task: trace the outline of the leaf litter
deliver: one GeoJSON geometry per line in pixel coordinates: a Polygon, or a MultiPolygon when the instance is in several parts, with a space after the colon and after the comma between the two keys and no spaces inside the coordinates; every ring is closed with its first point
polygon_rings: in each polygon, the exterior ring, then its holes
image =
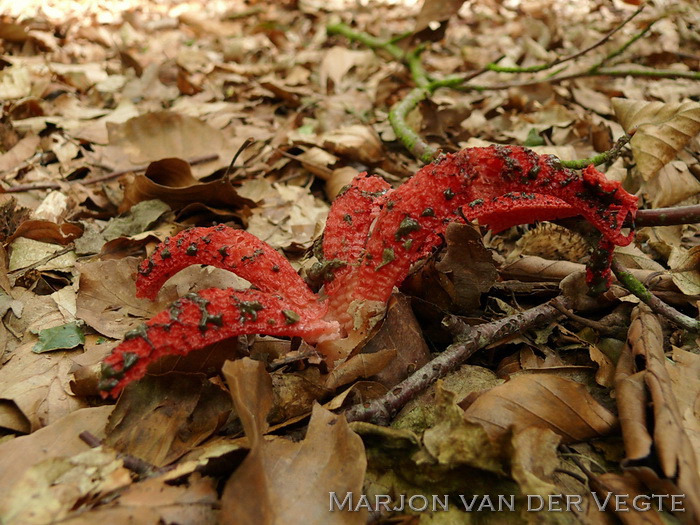
{"type": "MultiPolygon", "coordinates": [[[[225,273],[194,267],[172,279],[155,303],[135,298],[134,278],[139,260],[161,241],[188,226],[223,222],[248,230],[284,252],[297,268],[309,269],[330,202],[357,173],[368,170],[396,183],[420,167],[398,144],[387,110],[411,88],[407,72],[384,54],[326,33],[325,25],[340,19],[382,39],[407,33],[406,45],[427,44],[423,57],[432,75],[460,74],[502,58],[498,65],[527,67],[580,51],[595,43],[636,9],[635,2],[423,2],[351,2],[82,4],[58,1],[3,2],[0,143],[0,185],[13,196],[2,195],[0,370],[0,512],[7,523],[91,523],[98,520],[185,523],[364,523],[367,514],[328,512],[328,492],[363,494],[541,495],[581,494],[587,506],[562,517],[562,523],[603,523],[589,492],[685,494],[689,513],[698,514],[697,334],[678,331],[640,306],[623,323],[628,337],[610,336],[606,316],[626,292],[613,286],[606,312],[587,310],[582,279],[580,239],[549,224],[485,235],[483,247],[474,227],[449,228],[444,252],[422,264],[392,300],[387,315],[361,353],[330,374],[300,341],[248,336],[219,344],[186,357],[160,363],[113,406],[96,399],[99,362],[125,333],[189,290],[247,285],[225,273]],[[380,396],[450,342],[441,319],[448,313],[473,324],[550,297],[564,278],[562,289],[575,300],[577,314],[532,334],[520,334],[480,352],[458,371],[408,403],[389,428],[345,421],[314,402],[336,410],[380,396]],[[78,436],[84,431],[104,445],[92,450],[78,436]],[[230,167],[233,152],[251,136],[254,141],[230,167]]],[[[446,151],[492,142],[535,145],[568,161],[608,150],[623,132],[635,130],[629,149],[606,173],[635,191],[650,208],[698,203],[700,164],[698,82],[688,79],[579,76],[565,82],[512,85],[496,90],[442,90],[408,116],[411,126],[446,151]]],[[[653,21],[651,28],[613,66],[697,71],[699,10],[690,1],[671,9],[652,2],[638,18],[580,60],[589,67],[653,21]]],[[[666,300],[695,314],[698,304],[697,225],[646,228],[636,246],[620,251],[626,265],[666,300]]],[[[416,514],[419,522],[464,522],[469,515],[453,506],[448,513],[416,514]]],[[[514,78],[491,70],[478,80],[485,85],[507,83],[514,78]]],[[[656,523],[670,516],[668,508],[635,514],[656,523]]],[[[528,522],[551,513],[514,514],[513,523],[528,522]]],[[[496,523],[503,515],[487,512],[482,519],[496,523]]],[[[382,508],[371,519],[391,519],[382,508]]]]}

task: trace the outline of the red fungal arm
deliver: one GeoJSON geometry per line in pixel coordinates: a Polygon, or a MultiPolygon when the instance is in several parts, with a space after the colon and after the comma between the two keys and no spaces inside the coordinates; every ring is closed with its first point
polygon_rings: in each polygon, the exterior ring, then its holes
{"type": "Polygon", "coordinates": [[[247,334],[271,334],[291,337],[298,336],[311,343],[331,339],[338,336],[338,323],[322,320],[326,308],[318,305],[315,309],[303,308],[277,294],[253,290],[240,291],[211,288],[195,293],[188,294],[171,305],[169,309],[161,312],[139,328],[126,334],[123,342],[115,348],[102,364],[102,379],[99,386],[103,397],[112,396],[116,397],[127,384],[142,377],[146,372],[148,364],[165,355],[185,355],[191,351],[231,337],[247,334]]]}
{"type": "Polygon", "coordinates": [[[188,229],[165,241],[157,247],[153,254],[141,263],[136,283],[138,297],[144,297],[153,300],[164,283],[171,277],[186,267],[196,264],[205,264],[228,270],[245,279],[262,291],[277,293],[285,297],[298,308],[316,304],[317,298],[284,257],[270,246],[248,232],[231,228],[223,225],[213,227],[188,229]]]}
{"type": "Polygon", "coordinates": [[[394,285],[401,283],[414,262],[428,254],[440,241],[440,237],[449,223],[462,217],[478,220],[498,231],[513,225],[545,220],[553,220],[580,214],[592,223],[609,242],[618,245],[630,244],[633,235],[623,236],[621,231],[625,218],[636,213],[636,198],[623,190],[619,183],[606,180],[604,176],[592,167],[587,168],[581,176],[570,170],[563,168],[555,157],[547,155],[540,156],[525,148],[512,146],[493,146],[486,148],[472,148],[448,155],[420,170],[402,186],[386,195],[383,209],[377,218],[359,269],[339,292],[340,297],[330,297],[332,313],[346,311],[353,300],[386,301],[394,285]]]}
{"type": "Polygon", "coordinates": [[[371,225],[381,210],[386,198],[386,193],[391,187],[387,182],[378,177],[361,173],[352,182],[334,201],[328,216],[324,232],[323,247],[323,254],[326,260],[338,259],[350,264],[355,263],[362,254],[369,234],[371,225]]]}
{"type": "Polygon", "coordinates": [[[352,275],[357,271],[359,258],[363,254],[372,224],[381,211],[386,199],[387,191],[392,187],[381,178],[361,173],[352,182],[333,203],[326,222],[323,240],[323,255],[327,264],[331,265],[330,270],[331,279],[325,284],[325,293],[328,297],[329,317],[338,320],[342,326],[350,325],[350,317],[346,307],[346,295],[348,291],[348,282],[352,281],[352,275]]]}

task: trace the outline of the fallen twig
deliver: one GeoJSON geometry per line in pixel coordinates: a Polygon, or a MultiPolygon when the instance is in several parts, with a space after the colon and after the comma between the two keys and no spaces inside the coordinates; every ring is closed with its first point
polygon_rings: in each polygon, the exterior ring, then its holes
{"type": "Polygon", "coordinates": [[[371,421],[378,424],[387,424],[406,403],[439,379],[456,369],[478,350],[509,336],[552,321],[563,315],[558,307],[568,307],[566,299],[560,296],[549,302],[520,313],[474,327],[465,327],[455,343],[449,346],[445,351],[393,388],[383,396],[368,403],[355,405],[345,412],[345,416],[348,421],[371,421]]]}
{"type": "Polygon", "coordinates": [[[625,288],[647,305],[656,313],[662,315],[683,328],[694,331],[700,331],[700,321],[692,318],[680,312],[671,306],[665,303],[653,294],[625,267],[621,264],[617,258],[613,258],[611,268],[619,281],[623,284],[625,288]]]}
{"type": "MultiPolygon", "coordinates": [[[[106,175],[84,180],[80,179],[70,181],[38,183],[19,185],[8,188],[4,188],[0,187],[0,193],[17,193],[36,190],[47,189],[60,189],[66,184],[80,183],[86,185],[99,183],[115,179],[127,174],[137,172],[146,171],[149,165],[140,165],[127,169],[114,171],[106,175]]],[[[215,160],[219,158],[219,154],[211,154],[192,158],[187,162],[191,165],[195,165],[215,160]]]]}

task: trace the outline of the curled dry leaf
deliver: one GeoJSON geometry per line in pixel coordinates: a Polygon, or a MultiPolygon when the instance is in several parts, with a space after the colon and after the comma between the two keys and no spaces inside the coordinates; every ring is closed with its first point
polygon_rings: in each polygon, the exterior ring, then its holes
{"type": "Polygon", "coordinates": [[[343,157],[369,165],[378,163],[383,159],[384,153],[383,143],[373,128],[365,125],[352,125],[327,132],[320,139],[323,146],[339,156],[343,157]]]}
{"type": "Polygon", "coordinates": [[[80,274],[79,289],[76,302],[77,308],[76,317],[84,321],[101,334],[114,338],[119,338],[138,323],[140,318],[151,316],[167,303],[163,302],[176,297],[172,290],[170,296],[156,303],[145,299],[136,298],[136,290],[133,276],[137,273],[138,261],[135,257],[116,260],[95,261],[79,265],[80,274]]]}
{"type": "Polygon", "coordinates": [[[68,518],[73,511],[81,510],[85,502],[98,500],[108,494],[131,484],[131,474],[123,465],[122,461],[113,450],[91,449],[69,458],[59,457],[47,459],[32,466],[10,490],[8,496],[8,504],[2,508],[3,521],[8,524],[41,525],[47,523],[54,523],[68,518]]]}
{"type": "Polygon", "coordinates": [[[8,172],[14,169],[19,168],[21,164],[30,158],[35,154],[41,140],[39,136],[35,134],[29,134],[22,139],[11,149],[0,156],[0,172],[8,172]]]}
{"type": "Polygon", "coordinates": [[[138,203],[143,201],[157,199],[166,203],[174,210],[178,210],[192,203],[200,203],[213,207],[238,210],[245,206],[254,207],[256,202],[239,195],[233,186],[223,178],[215,181],[203,183],[198,181],[193,175],[189,163],[179,158],[164,158],[149,165],[144,175],[136,175],[133,181],[126,186],[123,200],[120,206],[120,212],[125,212],[138,203]]]}
{"type": "Polygon", "coordinates": [[[134,456],[159,467],[169,464],[191,450],[213,434],[224,424],[231,410],[230,398],[221,388],[207,381],[203,375],[183,374],[174,373],[160,376],[148,376],[142,381],[125,390],[108,421],[106,443],[121,452],[134,456]]]}
{"type": "Polygon", "coordinates": [[[549,428],[561,436],[564,443],[584,441],[591,438],[609,434],[616,424],[615,416],[597,402],[583,385],[571,380],[548,374],[523,374],[515,377],[503,385],[495,387],[478,397],[467,409],[464,414],[467,421],[481,424],[492,437],[502,436],[512,428],[516,431],[533,426],[549,428]]]}
{"type": "Polygon", "coordinates": [[[653,178],[661,168],[674,158],[678,153],[700,130],[700,103],[690,101],[679,103],[652,102],[614,98],[612,104],[617,119],[626,131],[637,130],[630,142],[635,160],[642,177],[647,181],[653,178]]]}
{"type": "Polygon", "coordinates": [[[337,416],[316,405],[304,440],[297,443],[281,438],[270,441],[262,440],[267,426],[265,419],[272,404],[272,390],[270,378],[262,363],[245,359],[226,363],[224,370],[237,413],[240,417],[251,446],[251,451],[226,484],[222,498],[221,524],[256,523],[295,523],[352,525],[365,523],[367,516],[365,512],[345,513],[328,513],[328,492],[343,494],[349,492],[360,493],[366,466],[364,448],[361,438],[352,432],[342,416],[337,416]]]}
{"type": "MultiPolygon", "coordinates": [[[[669,494],[685,494],[684,506],[687,510],[688,523],[696,522],[700,513],[700,477],[698,469],[696,423],[689,429],[696,440],[695,448],[686,429],[688,402],[684,400],[684,414],[680,409],[669,370],[676,368],[666,360],[663,345],[664,338],[659,320],[646,305],[640,304],[633,312],[633,318],[628,335],[628,342],[618,362],[615,381],[616,397],[626,454],[626,469],[634,474],[654,492],[669,494]],[[643,363],[643,371],[636,368],[643,363]],[[650,404],[654,411],[649,413],[650,404]]],[[[698,397],[698,383],[689,382],[696,388],[694,398],[698,397]]]]}
{"type": "Polygon", "coordinates": [[[27,220],[22,222],[12,235],[5,241],[9,244],[19,237],[23,237],[32,240],[63,245],[67,245],[83,234],[83,228],[80,224],[66,223],[57,224],[53,222],[41,220],[27,220]]]}
{"type": "Polygon", "coordinates": [[[410,41],[414,44],[427,41],[438,41],[442,39],[444,35],[449,22],[458,12],[465,0],[427,0],[424,3],[416,19],[413,35],[410,41]]]}
{"type": "Polygon", "coordinates": [[[393,294],[388,304],[386,316],[379,330],[364,346],[362,350],[364,354],[375,353],[387,349],[396,349],[396,357],[388,363],[386,367],[372,378],[390,389],[411,373],[421,367],[428,362],[430,353],[428,346],[423,337],[421,328],[412,311],[410,299],[400,294],[393,294]]]}

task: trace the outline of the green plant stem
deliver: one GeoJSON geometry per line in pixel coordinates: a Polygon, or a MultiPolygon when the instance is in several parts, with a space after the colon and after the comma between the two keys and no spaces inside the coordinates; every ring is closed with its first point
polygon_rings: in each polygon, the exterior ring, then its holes
{"type": "Polygon", "coordinates": [[[700,321],[692,318],[680,312],[671,306],[662,301],[654,295],[626,268],[621,264],[617,258],[613,258],[611,267],[619,282],[629,291],[652,309],[656,313],[662,315],[681,327],[688,330],[696,331],[700,331],[700,321]]]}
{"type": "Polygon", "coordinates": [[[598,70],[602,66],[623,53],[634,43],[641,38],[652,28],[653,22],[648,25],[641,31],[635,35],[618,48],[614,50],[607,55],[596,64],[589,69],[589,72],[594,72],[598,70]]]}
{"type": "Polygon", "coordinates": [[[419,104],[423,100],[427,98],[432,92],[424,88],[418,87],[410,91],[406,97],[392,107],[388,117],[392,127],[397,136],[404,146],[417,158],[422,161],[427,163],[433,160],[438,154],[438,150],[430,145],[417,133],[410,127],[406,121],[407,114],[419,104]]]}
{"type": "MultiPolygon", "coordinates": [[[[537,72],[549,69],[556,66],[583,56],[594,49],[602,45],[634,18],[643,11],[645,5],[641,5],[638,9],[622,22],[599,40],[590,46],[582,50],[568,56],[559,58],[549,63],[524,67],[514,66],[515,67],[498,66],[497,61],[491,63],[486,66],[487,70],[503,73],[520,73],[537,72]]],[[[634,42],[628,42],[620,52],[621,52],[634,42]]],[[[598,66],[613,57],[609,55],[598,66]]],[[[649,25],[643,32],[649,31],[649,25]]]]}
{"type": "Polygon", "coordinates": [[[589,158],[579,160],[561,161],[562,166],[572,169],[582,169],[592,164],[592,165],[597,166],[606,163],[612,163],[621,153],[623,148],[630,140],[633,134],[633,133],[629,134],[626,134],[619,138],[611,149],[589,158]]]}
{"type": "Polygon", "coordinates": [[[403,62],[405,58],[405,54],[401,48],[394,44],[392,40],[381,40],[367,33],[356,31],[344,23],[328,24],[326,28],[328,34],[336,34],[344,36],[349,39],[359,42],[372,49],[382,49],[389,53],[396,61],[403,62]]]}

